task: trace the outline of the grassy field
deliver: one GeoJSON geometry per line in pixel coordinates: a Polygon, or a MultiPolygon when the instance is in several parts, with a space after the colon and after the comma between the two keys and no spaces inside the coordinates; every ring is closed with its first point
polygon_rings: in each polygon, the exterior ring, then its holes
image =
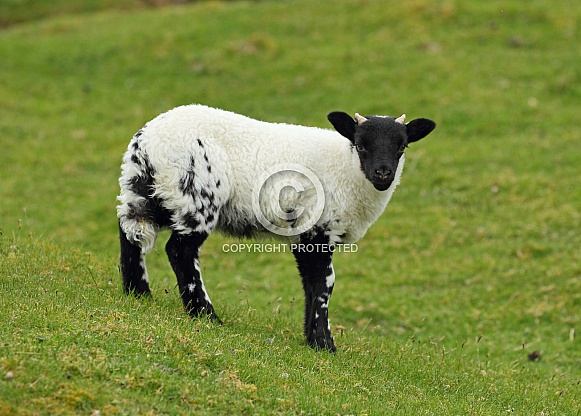
{"type": "Polygon", "coordinates": [[[60,2],[2,2],[0,46],[0,415],[73,414],[284,414],[374,415],[378,414],[581,415],[581,130],[578,126],[581,103],[581,3],[558,7],[550,0],[512,1],[377,1],[199,2],[176,7],[148,8],[141,2],[60,2]],[[324,117],[332,110],[432,118],[439,123],[433,135],[409,148],[403,180],[386,212],[358,245],[358,252],[335,256],[337,281],[330,308],[338,354],[318,353],[303,345],[301,283],[290,253],[222,253],[222,244],[236,242],[213,234],[201,254],[206,285],[224,325],[191,320],[183,313],[173,274],[165,258],[162,240],[149,258],[154,301],[140,301],[123,296],[117,267],[118,247],[115,209],[120,160],[130,138],[146,121],[176,105],[199,102],[266,120],[330,127],[324,117]]]}

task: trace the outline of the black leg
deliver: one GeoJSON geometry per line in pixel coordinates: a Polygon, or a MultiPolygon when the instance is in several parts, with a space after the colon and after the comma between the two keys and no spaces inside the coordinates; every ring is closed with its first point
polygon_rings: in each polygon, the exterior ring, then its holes
{"type": "Polygon", "coordinates": [[[186,235],[180,234],[174,231],[166,245],[166,251],[171,265],[176,275],[179,289],[185,309],[192,316],[196,317],[202,314],[207,314],[215,321],[222,323],[215,312],[209,297],[205,289],[201,274],[198,257],[201,246],[207,237],[207,234],[196,232],[186,235]]]}
{"type": "Polygon", "coordinates": [[[305,294],[305,321],[304,328],[307,344],[315,348],[326,349],[332,352],[336,351],[330,328],[328,317],[328,305],[333,290],[335,277],[332,262],[332,247],[328,245],[328,240],[322,233],[313,238],[302,239],[300,244],[292,249],[299,269],[305,294]]]}
{"type": "Polygon", "coordinates": [[[148,277],[145,262],[145,255],[139,246],[129,241],[124,231],[119,226],[120,238],[120,269],[122,274],[123,284],[123,288],[126,293],[132,293],[138,295],[150,296],[151,294],[148,282],[148,277]]]}

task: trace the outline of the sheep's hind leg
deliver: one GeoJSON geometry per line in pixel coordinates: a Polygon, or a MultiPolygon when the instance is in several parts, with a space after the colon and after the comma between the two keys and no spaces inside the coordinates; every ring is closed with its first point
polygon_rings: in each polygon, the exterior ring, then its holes
{"type": "Polygon", "coordinates": [[[166,245],[166,251],[171,265],[176,275],[179,289],[185,309],[191,316],[195,317],[205,314],[209,315],[212,320],[221,323],[214,310],[213,306],[207,293],[202,278],[199,263],[199,252],[201,246],[208,236],[206,233],[194,232],[190,234],[183,234],[173,231],[171,236],[166,245]]]}
{"type": "Polygon", "coordinates": [[[122,275],[123,289],[127,294],[131,293],[142,296],[151,296],[148,280],[148,276],[145,261],[145,255],[139,246],[129,241],[125,232],[119,226],[120,240],[120,270],[122,275]]]}
{"type": "Polygon", "coordinates": [[[302,280],[305,296],[305,324],[304,328],[307,344],[318,349],[325,349],[331,352],[336,352],[328,318],[328,304],[333,290],[335,277],[332,262],[332,252],[327,240],[323,236],[309,241],[302,241],[293,251],[302,280]],[[314,250],[309,251],[313,247],[320,249],[314,250]],[[323,246],[329,250],[322,250],[323,246]]]}

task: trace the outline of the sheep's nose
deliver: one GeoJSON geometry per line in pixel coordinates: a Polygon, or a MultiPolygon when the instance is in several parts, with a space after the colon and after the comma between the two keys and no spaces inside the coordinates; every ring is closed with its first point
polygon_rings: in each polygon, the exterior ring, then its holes
{"type": "Polygon", "coordinates": [[[384,181],[388,179],[392,172],[390,169],[383,167],[380,168],[375,170],[375,173],[376,175],[379,179],[384,181]]]}

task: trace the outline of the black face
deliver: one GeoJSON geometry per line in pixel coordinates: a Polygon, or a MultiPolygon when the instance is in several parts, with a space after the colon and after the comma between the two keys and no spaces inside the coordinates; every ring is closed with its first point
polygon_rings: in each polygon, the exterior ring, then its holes
{"type": "Polygon", "coordinates": [[[390,186],[395,178],[395,174],[401,157],[407,145],[407,138],[405,126],[396,122],[391,118],[373,117],[369,117],[366,122],[358,125],[354,137],[354,146],[359,156],[361,164],[361,168],[367,178],[377,190],[382,191],[387,190],[390,186]]]}
{"type": "Polygon", "coordinates": [[[419,140],[431,132],[437,126],[432,120],[421,118],[413,120],[406,124],[398,123],[395,118],[372,116],[361,118],[358,122],[345,113],[341,112],[333,112],[328,115],[329,120],[338,132],[350,140],[359,156],[362,172],[378,191],[386,191],[394,181],[397,168],[404,151],[408,144],[419,140]]]}

